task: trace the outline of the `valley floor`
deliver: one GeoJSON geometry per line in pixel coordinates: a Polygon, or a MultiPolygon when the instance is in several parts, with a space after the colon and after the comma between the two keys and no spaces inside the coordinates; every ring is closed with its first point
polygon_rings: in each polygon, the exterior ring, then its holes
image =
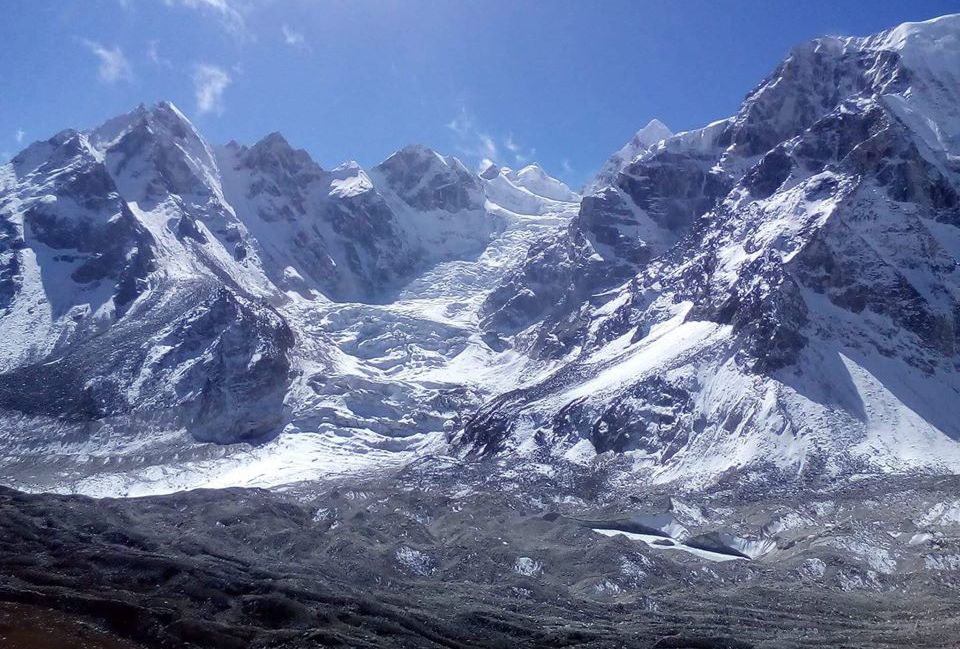
{"type": "Polygon", "coordinates": [[[552,472],[532,466],[513,473],[493,463],[461,464],[445,458],[431,458],[374,481],[293,487],[282,492],[248,489],[185,492],[168,496],[112,500],[0,490],[0,635],[6,647],[74,646],[95,649],[142,647],[559,647],[951,647],[960,633],[960,478],[888,478],[839,487],[818,484],[754,490],[747,475],[707,493],[635,492],[613,483],[602,467],[585,476],[576,467],[552,472]]]}

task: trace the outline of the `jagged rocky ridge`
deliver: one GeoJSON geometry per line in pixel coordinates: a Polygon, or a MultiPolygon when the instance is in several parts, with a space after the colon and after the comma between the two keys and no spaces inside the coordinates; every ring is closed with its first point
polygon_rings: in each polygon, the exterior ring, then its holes
{"type": "Polygon", "coordinates": [[[534,165],[520,170],[488,164],[478,174],[424,147],[406,147],[367,172],[351,162],[327,172],[275,133],[253,146],[210,147],[173,105],[139,109],[86,133],[68,131],[30,147],[0,170],[0,323],[5,335],[0,380],[5,470],[14,484],[100,493],[141,493],[199,486],[269,485],[342,473],[429,453],[516,456],[518,462],[590,464],[603,453],[623,454],[633,479],[703,485],[730,471],[760,472],[767,477],[956,470],[960,464],[954,413],[957,391],[960,122],[960,16],[949,16],[864,38],[822,38],[796,48],[731,118],[676,136],[654,120],[604,165],[582,199],[534,165]]]}

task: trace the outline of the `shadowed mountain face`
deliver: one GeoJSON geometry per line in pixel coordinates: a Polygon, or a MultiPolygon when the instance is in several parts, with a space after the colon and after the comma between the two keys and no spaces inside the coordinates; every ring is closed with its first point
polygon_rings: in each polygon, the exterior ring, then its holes
{"type": "Polygon", "coordinates": [[[489,162],[478,174],[423,146],[407,146],[367,172],[352,162],[327,171],[276,133],[251,146],[211,147],[176,108],[166,103],[120,116],[89,132],[67,131],[32,145],[0,170],[0,437],[7,469],[17,485],[108,493],[148,493],[202,485],[274,485],[409,461],[427,452],[474,457],[504,452],[519,463],[592,462],[607,452],[628,457],[632,479],[706,486],[732,470],[771,476],[960,470],[956,405],[960,389],[960,97],[960,17],[949,16],[863,38],[824,38],[799,46],[746,98],[736,116],[677,135],[654,120],[608,160],[582,199],[534,164],[515,171],[489,162]]]}

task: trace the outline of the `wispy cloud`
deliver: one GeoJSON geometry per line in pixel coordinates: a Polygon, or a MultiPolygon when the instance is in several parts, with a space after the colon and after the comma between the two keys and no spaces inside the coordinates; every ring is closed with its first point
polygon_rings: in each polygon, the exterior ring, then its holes
{"type": "Polygon", "coordinates": [[[532,160],[536,154],[536,150],[532,148],[527,149],[515,141],[513,134],[511,132],[504,140],[504,147],[513,155],[515,164],[520,165],[526,164],[532,160]]]}
{"type": "Polygon", "coordinates": [[[498,158],[498,151],[495,143],[492,137],[483,133],[478,133],[479,145],[478,153],[487,158],[494,159],[498,158]]]}
{"type": "Polygon", "coordinates": [[[105,83],[113,83],[123,80],[128,80],[132,78],[132,68],[119,46],[107,47],[97,42],[85,40],[84,44],[97,58],[99,62],[98,71],[98,78],[105,83]]]}
{"type": "Polygon", "coordinates": [[[14,138],[17,144],[22,144],[25,138],[26,134],[23,129],[18,129],[15,133],[14,138]]]}
{"type": "Polygon", "coordinates": [[[476,158],[498,160],[498,149],[494,138],[489,134],[478,129],[471,113],[464,107],[456,117],[444,126],[456,134],[458,142],[457,147],[460,153],[476,158]]]}
{"type": "Polygon", "coordinates": [[[466,135],[473,126],[473,121],[471,116],[466,111],[466,109],[461,109],[461,113],[445,125],[445,127],[453,131],[461,137],[466,135]]]}
{"type": "Polygon", "coordinates": [[[232,81],[229,75],[220,67],[208,64],[199,64],[195,66],[193,79],[197,109],[201,114],[214,112],[220,114],[223,110],[223,94],[232,81]]]}
{"type": "Polygon", "coordinates": [[[214,15],[218,18],[224,28],[233,33],[240,36],[245,35],[246,27],[243,15],[234,0],[163,0],[167,6],[180,6],[190,9],[195,9],[205,11],[214,15]]]}
{"type": "Polygon", "coordinates": [[[172,62],[161,54],[160,49],[160,44],[158,40],[152,40],[148,42],[147,51],[147,58],[153,63],[161,67],[168,68],[172,68],[172,62]]]}
{"type": "Polygon", "coordinates": [[[285,43],[289,46],[296,48],[308,49],[309,47],[306,42],[304,34],[293,29],[286,24],[281,27],[285,43]]]}

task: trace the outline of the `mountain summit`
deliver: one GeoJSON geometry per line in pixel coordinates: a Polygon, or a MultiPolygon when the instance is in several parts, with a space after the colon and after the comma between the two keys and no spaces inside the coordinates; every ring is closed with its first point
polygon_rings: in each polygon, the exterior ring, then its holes
{"type": "Polygon", "coordinates": [[[588,186],[588,191],[594,191],[611,183],[622,169],[639,156],[674,134],[662,121],[654,118],[643,128],[638,131],[629,142],[609,158],[588,186]]]}

